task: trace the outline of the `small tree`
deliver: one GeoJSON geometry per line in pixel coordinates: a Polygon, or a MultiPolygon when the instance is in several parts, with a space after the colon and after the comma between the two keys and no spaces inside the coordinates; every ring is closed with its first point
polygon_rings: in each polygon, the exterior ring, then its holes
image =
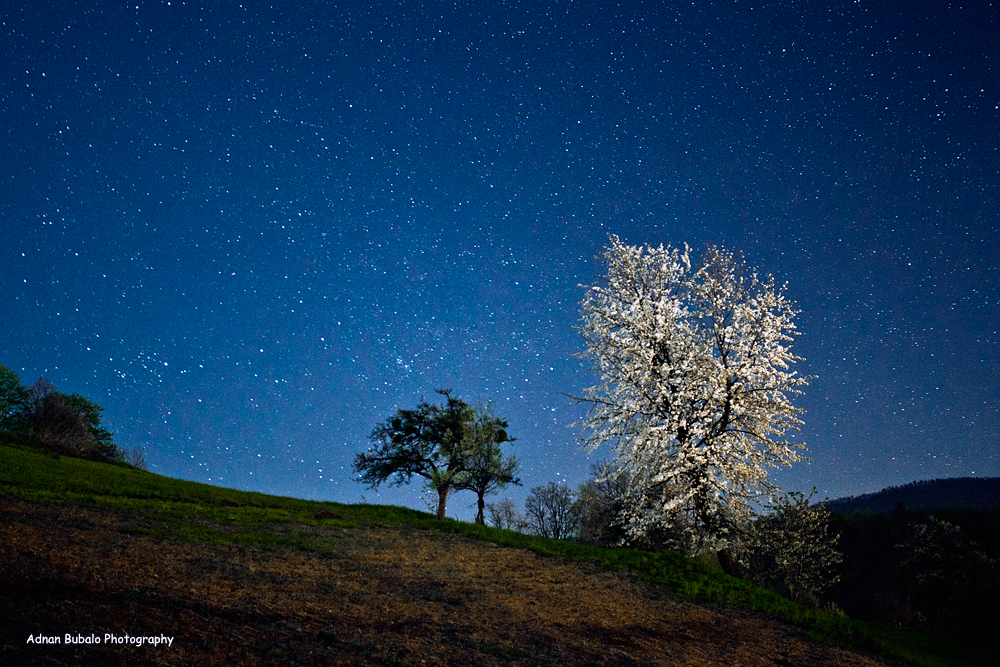
{"type": "Polygon", "coordinates": [[[471,424],[467,424],[465,445],[469,454],[465,462],[465,473],[454,482],[454,489],[459,490],[470,490],[477,494],[477,512],[475,523],[485,524],[484,511],[485,505],[484,496],[496,493],[510,484],[521,485],[521,480],[517,475],[520,465],[518,459],[512,455],[505,458],[500,448],[501,443],[514,441],[507,434],[508,423],[504,420],[496,417],[492,403],[480,400],[474,410],[475,416],[471,424]]]}
{"type": "Polygon", "coordinates": [[[776,579],[785,584],[792,599],[812,598],[840,580],[834,569],[842,560],[842,554],[835,548],[840,535],[831,533],[830,524],[832,513],[823,503],[809,504],[816,492],[815,487],[808,497],[798,492],[777,495],[768,508],[770,513],[759,518],[749,526],[746,549],[742,559],[759,583],[766,584],[776,579]]]}
{"type": "Polygon", "coordinates": [[[142,470],[148,471],[148,467],[145,450],[141,447],[134,447],[127,450],[122,451],[122,460],[132,466],[142,470]]]}
{"type": "Polygon", "coordinates": [[[603,257],[609,273],[603,285],[589,287],[582,303],[583,321],[579,329],[587,348],[581,355],[592,360],[601,374],[601,383],[585,390],[585,397],[578,399],[592,404],[591,413],[582,424],[589,433],[583,440],[591,452],[602,444],[611,445],[632,486],[626,524],[633,535],[640,536],[657,523],[689,532],[691,549],[715,548],[724,571],[739,576],[728,546],[751,513],[750,501],[777,492],[765,470],[798,462],[803,445],[780,440],[785,431],[802,424],[787,397],[808,381],[787,369],[797,358],[789,351],[795,311],[771,278],[761,279],[727,250],[709,245],[696,265],[687,250],[626,246],[613,235],[603,257]]]}
{"type": "Polygon", "coordinates": [[[377,425],[369,437],[374,444],[367,452],[356,454],[353,467],[360,475],[359,480],[374,489],[388,480],[391,487],[409,483],[414,474],[426,478],[438,495],[437,519],[444,521],[447,497],[466,470],[469,439],[467,432],[468,426],[474,420],[474,410],[465,402],[453,397],[450,390],[435,390],[447,399],[443,406],[430,404],[422,400],[416,410],[398,410],[396,415],[377,425]]]}
{"type": "Polygon", "coordinates": [[[546,485],[533,488],[526,499],[524,521],[528,530],[539,536],[557,539],[564,539],[578,535],[579,529],[579,517],[573,493],[568,487],[551,482],[546,485]]]}

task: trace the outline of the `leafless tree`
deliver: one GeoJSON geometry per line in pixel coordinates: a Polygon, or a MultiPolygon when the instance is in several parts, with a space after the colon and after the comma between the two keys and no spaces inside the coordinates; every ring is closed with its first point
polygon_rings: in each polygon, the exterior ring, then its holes
{"type": "Polygon", "coordinates": [[[563,539],[578,536],[580,524],[578,511],[575,505],[575,494],[566,486],[551,482],[546,485],[533,488],[526,499],[525,512],[525,521],[528,531],[540,536],[557,539],[563,539]]]}
{"type": "Polygon", "coordinates": [[[494,503],[486,503],[486,509],[489,515],[489,521],[494,527],[509,530],[522,530],[524,519],[513,500],[506,498],[494,503]]]}

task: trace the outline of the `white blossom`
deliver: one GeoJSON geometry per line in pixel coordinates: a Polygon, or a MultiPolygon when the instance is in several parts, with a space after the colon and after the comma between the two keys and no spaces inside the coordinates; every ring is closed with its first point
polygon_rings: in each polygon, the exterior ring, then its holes
{"type": "Polygon", "coordinates": [[[796,310],[770,276],[762,280],[726,250],[709,245],[696,264],[688,248],[626,246],[613,235],[603,257],[608,270],[604,285],[586,287],[580,331],[587,348],[581,356],[593,361],[601,382],[585,390],[584,400],[593,406],[583,423],[585,447],[591,451],[604,444],[612,447],[632,485],[627,521],[631,533],[639,535],[655,522],[686,533],[691,547],[723,548],[734,525],[749,517],[751,499],[771,496],[778,489],[767,479],[767,470],[799,461],[805,445],[781,439],[788,429],[798,430],[800,410],[788,401],[809,378],[799,377],[789,366],[799,359],[790,352],[796,310]]]}

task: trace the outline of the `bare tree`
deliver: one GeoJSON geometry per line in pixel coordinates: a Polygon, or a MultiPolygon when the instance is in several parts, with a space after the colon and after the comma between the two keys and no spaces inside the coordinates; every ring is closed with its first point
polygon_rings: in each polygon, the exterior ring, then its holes
{"type": "Polygon", "coordinates": [[[557,539],[564,539],[576,536],[579,531],[579,517],[573,493],[568,487],[551,482],[546,485],[533,488],[526,499],[525,512],[525,526],[531,532],[539,536],[557,539]]]}
{"type": "Polygon", "coordinates": [[[138,446],[123,451],[122,454],[124,462],[142,470],[148,471],[148,467],[146,455],[144,448],[138,446]]]}
{"type": "Polygon", "coordinates": [[[524,519],[513,500],[506,498],[495,503],[487,503],[486,508],[489,514],[489,518],[490,522],[494,527],[509,530],[521,530],[523,527],[524,519]]]}
{"type": "Polygon", "coordinates": [[[631,485],[627,525],[632,534],[642,535],[655,523],[687,531],[690,549],[714,548],[725,571],[739,576],[728,545],[751,514],[751,499],[772,496],[778,488],[768,481],[767,470],[798,461],[804,445],[779,439],[788,429],[798,429],[800,411],[787,398],[808,381],[788,369],[797,358],[789,352],[795,309],[771,277],[761,279],[730,252],[710,245],[694,265],[688,249],[627,246],[613,235],[603,257],[608,273],[602,285],[586,287],[580,331],[587,348],[580,356],[592,360],[601,375],[600,384],[586,389],[582,400],[593,405],[587,419],[581,423],[587,433],[584,443],[591,452],[602,444],[611,445],[631,485]]]}

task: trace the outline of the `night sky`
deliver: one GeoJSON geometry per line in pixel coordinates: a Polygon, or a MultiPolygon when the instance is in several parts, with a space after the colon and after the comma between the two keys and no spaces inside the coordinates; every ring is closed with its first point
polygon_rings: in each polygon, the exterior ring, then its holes
{"type": "MultiPolygon", "coordinates": [[[[528,489],[552,481],[579,484],[591,467],[571,425],[585,411],[559,392],[577,395],[599,379],[578,357],[581,284],[594,284],[609,232],[632,244],[722,243],[783,283],[798,307],[797,371],[818,377],[794,403],[807,410],[802,435],[812,460],[774,476],[782,487],[836,498],[926,478],[1000,475],[1000,205],[1000,7],[983,2],[508,2],[286,2],[96,2],[6,2],[0,10],[0,361],[29,385],[43,375],[65,393],[80,393],[105,407],[104,422],[122,448],[144,447],[153,473],[233,487],[313,499],[400,504],[424,510],[420,482],[374,493],[352,480],[351,461],[376,423],[445,387],[468,400],[493,398],[522,458],[524,487],[509,494],[521,504],[528,489]]],[[[475,495],[450,499],[448,515],[471,519],[475,495]]]]}

